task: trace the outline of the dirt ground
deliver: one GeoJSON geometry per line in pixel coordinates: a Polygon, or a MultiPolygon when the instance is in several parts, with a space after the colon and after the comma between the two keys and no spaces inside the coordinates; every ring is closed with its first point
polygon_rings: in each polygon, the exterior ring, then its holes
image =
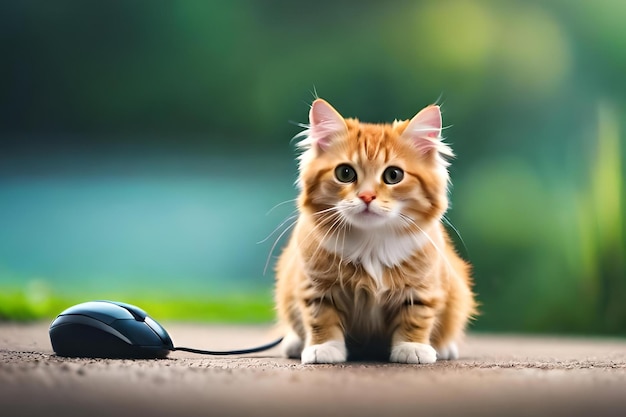
{"type": "MultiPolygon", "coordinates": [[[[152,360],[65,359],[54,355],[48,337],[48,323],[22,324],[0,323],[0,416],[109,416],[118,415],[141,416],[360,416],[622,416],[626,415],[626,340],[475,335],[470,335],[461,347],[461,360],[430,365],[404,365],[381,363],[352,363],[340,365],[300,365],[298,361],[280,358],[276,349],[264,353],[242,357],[210,357],[181,352],[173,352],[168,359],[152,360]]],[[[173,338],[175,345],[211,349],[222,349],[246,347],[268,342],[277,336],[272,329],[265,327],[241,327],[178,323],[162,323],[173,338]]]]}

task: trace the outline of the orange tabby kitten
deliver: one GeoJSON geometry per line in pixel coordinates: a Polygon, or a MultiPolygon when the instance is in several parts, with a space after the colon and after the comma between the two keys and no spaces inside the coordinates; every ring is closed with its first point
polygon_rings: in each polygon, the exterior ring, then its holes
{"type": "Polygon", "coordinates": [[[410,120],[385,124],[367,124],[354,119],[345,119],[326,101],[318,99],[311,104],[309,128],[301,133],[298,183],[301,191],[298,199],[299,215],[292,235],[277,264],[276,302],[279,319],[287,328],[282,347],[286,357],[300,358],[303,364],[344,362],[349,358],[382,358],[401,363],[433,363],[438,359],[458,358],[457,342],[475,309],[468,264],[457,255],[441,222],[448,205],[447,190],[449,179],[445,157],[452,157],[452,151],[441,139],[441,114],[438,105],[426,107],[410,120]]]}

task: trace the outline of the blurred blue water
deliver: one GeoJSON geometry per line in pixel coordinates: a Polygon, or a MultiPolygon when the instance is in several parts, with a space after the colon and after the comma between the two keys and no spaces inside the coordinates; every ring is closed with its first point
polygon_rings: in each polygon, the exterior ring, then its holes
{"type": "MultiPolygon", "coordinates": [[[[102,290],[190,295],[198,292],[247,291],[271,287],[273,280],[272,261],[264,277],[264,267],[276,235],[261,244],[257,243],[270,234],[293,209],[293,203],[284,204],[267,213],[275,204],[294,198],[293,173],[290,164],[259,158],[264,170],[247,160],[223,158],[203,162],[204,169],[193,169],[195,159],[191,158],[185,163],[179,159],[175,169],[162,170],[162,162],[116,158],[115,166],[134,167],[133,173],[113,174],[110,161],[84,175],[84,170],[66,170],[61,174],[0,176],[0,285],[19,286],[34,280],[45,282],[60,293],[96,292],[102,290]]],[[[58,166],[80,163],[70,158],[58,166]]]]}

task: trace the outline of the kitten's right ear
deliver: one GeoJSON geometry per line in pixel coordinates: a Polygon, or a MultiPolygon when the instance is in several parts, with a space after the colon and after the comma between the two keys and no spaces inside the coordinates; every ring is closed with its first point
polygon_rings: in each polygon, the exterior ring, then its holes
{"type": "Polygon", "coordinates": [[[347,127],[343,118],[327,101],[317,98],[312,104],[309,114],[309,119],[310,123],[309,130],[309,137],[323,152],[331,145],[333,138],[347,131],[347,127]]]}

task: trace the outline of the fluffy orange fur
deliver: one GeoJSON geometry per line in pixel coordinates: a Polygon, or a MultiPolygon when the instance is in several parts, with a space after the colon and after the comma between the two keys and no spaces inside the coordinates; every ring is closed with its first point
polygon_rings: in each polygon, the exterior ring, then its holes
{"type": "Polygon", "coordinates": [[[367,124],[355,119],[345,119],[327,102],[317,98],[311,107],[309,128],[302,133],[299,180],[298,218],[291,236],[278,261],[276,269],[276,300],[278,317],[287,334],[282,346],[285,356],[301,359],[302,363],[335,363],[354,358],[380,359],[406,363],[433,363],[437,359],[453,359],[458,356],[457,343],[476,308],[469,265],[458,256],[441,221],[448,206],[448,177],[446,156],[452,156],[451,150],[441,139],[441,114],[438,106],[427,107],[410,120],[388,124],[367,124]]]}

